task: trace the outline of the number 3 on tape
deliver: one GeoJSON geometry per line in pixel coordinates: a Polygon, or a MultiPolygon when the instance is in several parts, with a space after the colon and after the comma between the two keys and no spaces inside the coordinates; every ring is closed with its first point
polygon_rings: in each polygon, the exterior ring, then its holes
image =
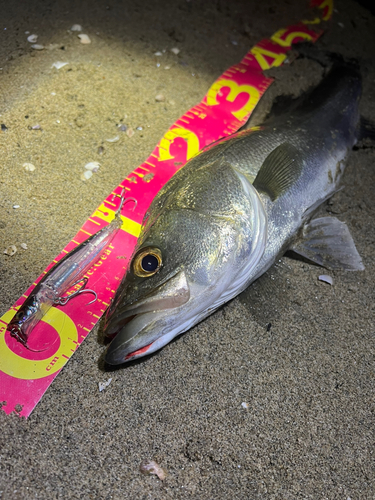
{"type": "Polygon", "coordinates": [[[244,118],[253,110],[258,102],[260,97],[258,89],[250,85],[244,84],[239,86],[235,81],[227,79],[219,79],[212,85],[207,94],[207,104],[210,106],[214,106],[220,104],[216,97],[221,94],[222,89],[226,87],[230,89],[229,93],[226,98],[227,101],[232,102],[242,93],[246,93],[248,97],[246,103],[239,110],[230,112],[240,121],[244,118]]]}

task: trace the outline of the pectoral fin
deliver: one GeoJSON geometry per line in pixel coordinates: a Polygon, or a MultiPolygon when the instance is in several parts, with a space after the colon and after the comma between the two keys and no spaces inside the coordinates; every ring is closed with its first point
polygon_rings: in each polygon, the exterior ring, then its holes
{"type": "Polygon", "coordinates": [[[297,180],[301,175],[303,164],[303,160],[299,151],[292,145],[288,143],[283,143],[272,151],[266,158],[255,179],[252,185],[259,191],[265,193],[274,201],[289,189],[297,180]]]}
{"type": "Polygon", "coordinates": [[[353,239],[346,224],[333,217],[324,217],[313,220],[304,226],[302,236],[290,249],[308,259],[320,265],[329,269],[342,269],[350,271],[359,271],[364,270],[361,258],[355,246],[353,239]]]}

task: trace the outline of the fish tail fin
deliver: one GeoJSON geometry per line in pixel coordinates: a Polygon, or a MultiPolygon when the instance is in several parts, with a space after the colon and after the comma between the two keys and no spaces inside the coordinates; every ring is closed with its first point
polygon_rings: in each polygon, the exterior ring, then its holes
{"type": "Polygon", "coordinates": [[[352,69],[355,73],[360,73],[361,65],[358,59],[354,58],[345,58],[342,54],[321,49],[314,44],[304,41],[306,42],[299,42],[293,45],[293,49],[298,53],[298,57],[310,59],[316,62],[326,69],[330,69],[336,67],[343,67],[347,69],[352,69]]]}
{"type": "Polygon", "coordinates": [[[343,59],[341,55],[317,48],[313,43],[304,41],[299,43],[293,44],[293,48],[297,53],[299,58],[303,58],[310,59],[316,62],[322,66],[322,67],[326,68],[332,65],[332,62],[336,60],[336,62],[343,61],[343,59]]]}
{"type": "Polygon", "coordinates": [[[360,118],[358,134],[358,140],[363,140],[368,139],[372,141],[375,141],[375,123],[362,116],[360,118]]]}

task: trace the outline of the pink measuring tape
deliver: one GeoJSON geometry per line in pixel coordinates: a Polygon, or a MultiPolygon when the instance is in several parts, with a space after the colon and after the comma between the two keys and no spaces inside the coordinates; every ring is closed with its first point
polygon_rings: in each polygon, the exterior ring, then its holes
{"type": "Polygon", "coordinates": [[[187,112],[170,127],[147,160],[124,179],[104,201],[84,224],[77,234],[35,282],[0,319],[0,401],[4,402],[2,409],[8,414],[14,411],[21,416],[28,417],[53,380],[85,338],[97,323],[109,305],[125,273],[139,234],[144,214],[156,194],[184,164],[206,146],[235,132],[246,123],[258,102],[273,80],[263,75],[263,70],[282,65],[293,43],[305,40],[315,42],[322,33],[309,27],[331,18],[334,0],[312,0],[311,6],[320,9],[320,17],[279,30],[269,39],[265,39],[256,44],[239,63],[230,68],[214,82],[202,101],[187,112]],[[89,306],[86,294],[80,294],[63,306],[51,307],[35,327],[28,341],[29,350],[9,334],[7,325],[48,270],[74,248],[112,221],[120,202],[120,194],[125,190],[125,196],[137,200],[136,206],[130,203],[124,205],[121,217],[124,223],[115,238],[85,275],[89,280],[89,288],[95,290],[98,299],[89,306]]]}

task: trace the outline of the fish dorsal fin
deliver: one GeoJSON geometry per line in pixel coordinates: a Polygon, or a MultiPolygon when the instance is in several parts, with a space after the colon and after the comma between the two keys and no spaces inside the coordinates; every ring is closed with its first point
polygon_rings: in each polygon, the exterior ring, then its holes
{"type": "Polygon", "coordinates": [[[303,163],[300,152],[292,145],[288,143],[283,143],[276,148],[267,156],[254,181],[253,185],[257,190],[265,193],[274,201],[289,189],[297,180],[300,176],[302,171],[303,163]]]}
{"type": "Polygon", "coordinates": [[[347,225],[334,217],[324,217],[313,220],[304,226],[302,237],[297,240],[290,249],[315,263],[320,265],[329,269],[341,269],[349,271],[359,271],[364,270],[361,258],[357,250],[347,225]]]}

